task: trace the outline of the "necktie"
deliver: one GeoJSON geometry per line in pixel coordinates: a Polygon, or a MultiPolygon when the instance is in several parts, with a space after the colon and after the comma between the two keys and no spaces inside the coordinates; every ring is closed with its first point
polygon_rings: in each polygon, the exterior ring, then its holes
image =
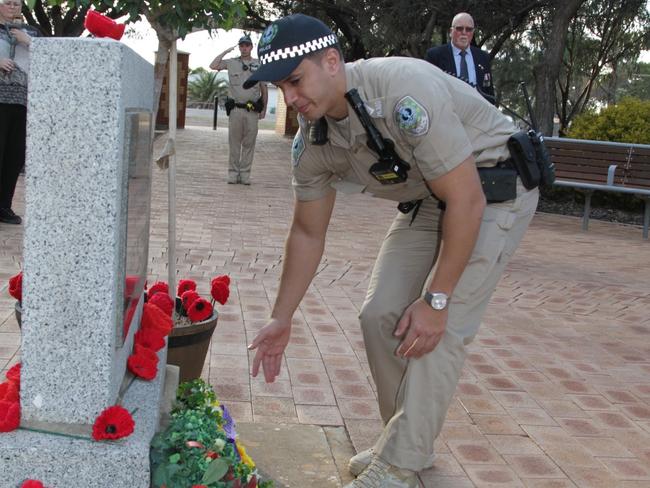
{"type": "Polygon", "coordinates": [[[461,50],[460,53],[461,58],[460,65],[460,78],[468,83],[469,81],[468,67],[467,65],[465,56],[467,54],[465,50],[461,50]]]}

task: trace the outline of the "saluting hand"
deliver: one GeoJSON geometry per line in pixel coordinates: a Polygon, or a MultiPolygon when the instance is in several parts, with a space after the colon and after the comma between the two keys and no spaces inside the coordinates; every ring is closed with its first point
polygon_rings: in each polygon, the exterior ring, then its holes
{"type": "Polygon", "coordinates": [[[434,350],[437,345],[444,335],[448,316],[447,309],[439,311],[434,310],[421,297],[406,309],[400,320],[394,333],[396,337],[404,337],[396,351],[396,355],[406,358],[418,358],[434,350]]]}
{"type": "Polygon", "coordinates": [[[248,347],[249,350],[257,349],[253,362],[252,373],[253,377],[256,377],[259,371],[260,364],[262,365],[266,383],[272,383],[279,374],[281,366],[283,353],[287,346],[289,341],[291,329],[291,324],[275,319],[271,319],[268,324],[261,329],[248,347]]]}

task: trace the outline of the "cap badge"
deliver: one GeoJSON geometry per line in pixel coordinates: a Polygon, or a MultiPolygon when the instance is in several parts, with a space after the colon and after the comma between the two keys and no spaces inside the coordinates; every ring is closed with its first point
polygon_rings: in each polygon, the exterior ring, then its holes
{"type": "Polygon", "coordinates": [[[278,32],[278,28],[276,24],[272,24],[266,28],[261,37],[260,42],[260,46],[265,46],[271,42],[276,36],[278,32]]]}

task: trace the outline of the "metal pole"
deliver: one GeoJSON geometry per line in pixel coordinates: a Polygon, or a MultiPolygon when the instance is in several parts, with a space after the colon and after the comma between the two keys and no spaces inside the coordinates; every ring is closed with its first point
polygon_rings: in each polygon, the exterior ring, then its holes
{"type": "Polygon", "coordinates": [[[219,100],[218,96],[214,96],[214,103],[213,122],[213,130],[216,130],[217,128],[218,107],[218,100],[219,100]]]}
{"type": "MultiPolygon", "coordinates": [[[[168,218],[168,278],[169,292],[172,298],[175,299],[176,289],[176,221],[175,217],[176,209],[176,160],[175,149],[169,157],[168,180],[169,191],[168,196],[169,201],[168,204],[169,213],[168,218]]],[[[172,143],[172,147],[176,148],[175,145],[177,122],[177,84],[178,80],[177,69],[177,49],[176,40],[174,40],[171,47],[170,52],[168,85],[169,99],[169,127],[168,136],[172,143]]]]}

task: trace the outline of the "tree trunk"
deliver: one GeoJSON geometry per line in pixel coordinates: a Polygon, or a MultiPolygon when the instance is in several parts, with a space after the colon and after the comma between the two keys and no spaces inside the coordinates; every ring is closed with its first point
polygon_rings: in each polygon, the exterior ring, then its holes
{"type": "Polygon", "coordinates": [[[176,39],[174,32],[170,28],[163,26],[154,19],[148,19],[150,24],[157,34],[158,40],[158,49],[156,53],[154,71],[154,99],[153,122],[155,123],[158,111],[163,82],[168,66],[169,56],[171,45],[176,39]]]}
{"type": "Polygon", "coordinates": [[[559,74],[568,32],[568,27],[573,17],[584,0],[556,0],[552,18],[552,24],[543,54],[539,64],[535,65],[533,69],[536,84],[535,89],[535,110],[540,131],[546,135],[552,135],[556,96],[555,87],[556,80],[559,74]]]}

